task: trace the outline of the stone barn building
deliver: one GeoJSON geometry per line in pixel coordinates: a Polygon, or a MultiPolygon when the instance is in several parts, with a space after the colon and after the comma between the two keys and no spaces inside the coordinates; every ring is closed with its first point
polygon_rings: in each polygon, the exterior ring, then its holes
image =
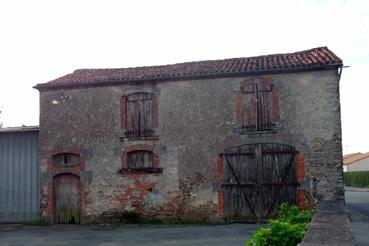
{"type": "Polygon", "coordinates": [[[283,202],[308,207],[322,200],[344,200],[339,87],[342,60],[326,47],[322,47],[293,53],[269,55],[256,57],[190,62],[170,65],[114,69],[81,69],[52,81],[34,86],[40,91],[40,113],[39,150],[41,177],[41,215],[54,223],[85,223],[104,214],[132,212],[148,217],[196,220],[262,221],[275,216],[277,205],[283,202]]]}

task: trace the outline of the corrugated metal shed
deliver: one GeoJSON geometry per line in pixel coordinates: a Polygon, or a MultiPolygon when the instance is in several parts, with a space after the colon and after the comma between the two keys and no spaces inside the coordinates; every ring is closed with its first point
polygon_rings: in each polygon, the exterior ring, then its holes
{"type": "Polygon", "coordinates": [[[38,127],[15,127],[11,128],[4,128],[0,129],[0,222],[13,222],[30,221],[39,219],[39,175],[38,152],[38,127]]]}

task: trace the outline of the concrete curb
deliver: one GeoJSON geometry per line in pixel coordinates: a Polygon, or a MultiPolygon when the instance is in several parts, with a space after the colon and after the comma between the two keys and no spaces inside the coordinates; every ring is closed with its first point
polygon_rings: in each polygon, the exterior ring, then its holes
{"type": "Polygon", "coordinates": [[[21,224],[12,224],[0,223],[0,232],[13,231],[23,227],[23,225],[21,224]]]}
{"type": "Polygon", "coordinates": [[[344,187],[345,191],[358,192],[369,192],[369,188],[353,187],[345,187],[347,186],[344,187]]]}
{"type": "Polygon", "coordinates": [[[330,245],[335,245],[350,246],[355,245],[347,210],[342,202],[335,202],[321,202],[318,206],[317,212],[314,217],[304,238],[300,245],[301,246],[330,245]]]}

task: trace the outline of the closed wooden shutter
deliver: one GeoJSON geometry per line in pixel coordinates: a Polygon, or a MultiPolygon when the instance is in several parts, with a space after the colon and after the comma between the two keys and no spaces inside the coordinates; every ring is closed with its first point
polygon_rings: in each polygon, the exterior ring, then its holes
{"type": "Polygon", "coordinates": [[[135,93],[127,97],[127,126],[126,137],[144,137],[149,136],[153,133],[152,126],[152,95],[148,93],[135,93]]]}
{"type": "Polygon", "coordinates": [[[140,110],[140,127],[139,125],[140,132],[140,136],[150,136],[152,132],[152,95],[147,93],[140,94],[141,98],[140,99],[140,106],[139,104],[140,110]]]}
{"type": "Polygon", "coordinates": [[[273,107],[272,102],[273,104],[272,97],[272,90],[273,86],[267,84],[261,83],[259,84],[258,93],[258,107],[259,115],[258,113],[259,119],[258,130],[268,130],[272,129],[273,124],[272,119],[272,113],[273,107]]]}
{"type": "Polygon", "coordinates": [[[128,168],[133,169],[139,169],[148,168],[152,167],[153,160],[153,156],[152,152],[148,151],[134,151],[128,153],[128,168]]]}
{"type": "Polygon", "coordinates": [[[247,131],[256,131],[257,129],[257,113],[258,115],[257,108],[257,84],[248,84],[242,87],[243,97],[243,124],[242,128],[243,128],[247,131]]]}

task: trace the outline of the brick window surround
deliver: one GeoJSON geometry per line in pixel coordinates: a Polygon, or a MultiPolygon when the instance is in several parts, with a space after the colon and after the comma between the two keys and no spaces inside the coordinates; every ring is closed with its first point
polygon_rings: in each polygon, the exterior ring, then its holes
{"type": "Polygon", "coordinates": [[[236,104],[237,122],[240,128],[240,133],[274,130],[275,124],[280,120],[279,103],[279,92],[277,87],[273,83],[272,79],[264,77],[252,78],[244,80],[240,82],[240,88],[236,93],[236,104]]]}
{"type": "Polygon", "coordinates": [[[157,139],[157,135],[154,134],[158,126],[158,97],[157,93],[152,93],[145,90],[139,90],[131,93],[122,95],[120,101],[120,114],[121,128],[124,133],[124,138],[131,139],[157,139]],[[132,114],[132,110],[136,108],[136,115],[132,114]],[[134,102],[134,99],[138,101],[136,105],[134,102]],[[149,115],[149,119],[144,118],[147,115],[149,115]],[[139,122],[141,121],[147,121],[145,122],[139,122]],[[140,127],[145,129],[139,129],[140,127]]]}

